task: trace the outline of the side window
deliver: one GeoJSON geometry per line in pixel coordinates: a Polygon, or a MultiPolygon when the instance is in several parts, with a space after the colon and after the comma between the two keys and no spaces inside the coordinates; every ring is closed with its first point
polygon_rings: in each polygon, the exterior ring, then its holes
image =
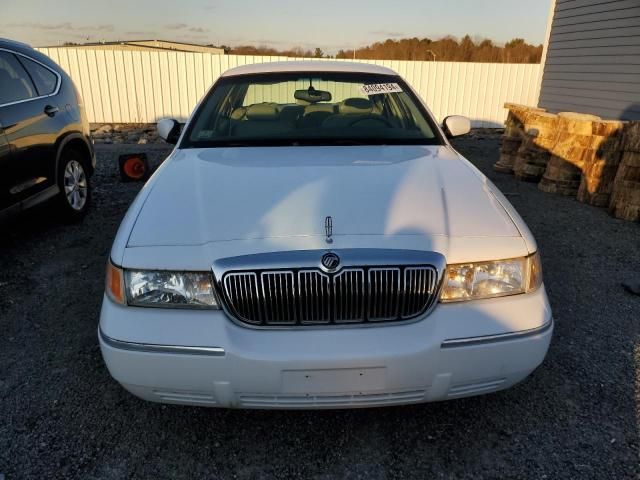
{"type": "Polygon", "coordinates": [[[38,96],[34,86],[28,74],[17,59],[15,55],[5,51],[0,51],[0,105],[32,98],[38,96]]]}
{"type": "Polygon", "coordinates": [[[25,57],[20,56],[19,59],[30,75],[35,85],[40,96],[49,95],[53,93],[57,86],[58,78],[53,72],[39,64],[25,57]]]}

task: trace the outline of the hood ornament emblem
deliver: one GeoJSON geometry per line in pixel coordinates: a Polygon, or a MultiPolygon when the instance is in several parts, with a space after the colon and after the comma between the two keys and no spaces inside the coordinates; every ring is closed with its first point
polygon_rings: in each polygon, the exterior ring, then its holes
{"type": "Polygon", "coordinates": [[[329,252],[324,254],[321,258],[321,264],[327,271],[331,272],[336,270],[340,264],[340,259],[338,255],[332,252],[329,252]]]}
{"type": "Polygon", "coordinates": [[[325,227],[326,243],[332,243],[333,241],[332,237],[333,233],[333,224],[332,217],[330,216],[326,216],[325,219],[325,227]]]}

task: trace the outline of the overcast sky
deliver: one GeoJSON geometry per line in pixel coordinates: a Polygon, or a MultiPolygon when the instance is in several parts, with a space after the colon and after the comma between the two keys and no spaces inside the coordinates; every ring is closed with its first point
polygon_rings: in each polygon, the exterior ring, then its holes
{"type": "Polygon", "coordinates": [[[536,45],[543,42],[551,0],[326,0],[320,1],[296,0],[17,0],[2,0],[0,20],[0,36],[23,41],[36,46],[55,45],[68,41],[74,42],[133,39],[162,39],[196,43],[269,45],[278,48],[301,46],[305,48],[319,47],[330,53],[363,45],[388,38],[423,37],[437,38],[449,34],[459,37],[468,34],[503,42],[519,36],[536,45]]]}

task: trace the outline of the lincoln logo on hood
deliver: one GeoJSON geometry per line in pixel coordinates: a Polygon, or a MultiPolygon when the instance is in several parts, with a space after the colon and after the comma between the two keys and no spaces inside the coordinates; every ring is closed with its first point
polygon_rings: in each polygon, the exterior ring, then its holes
{"type": "Polygon", "coordinates": [[[332,243],[332,236],[333,230],[332,217],[328,215],[325,219],[325,226],[326,242],[328,243],[332,243]]]}

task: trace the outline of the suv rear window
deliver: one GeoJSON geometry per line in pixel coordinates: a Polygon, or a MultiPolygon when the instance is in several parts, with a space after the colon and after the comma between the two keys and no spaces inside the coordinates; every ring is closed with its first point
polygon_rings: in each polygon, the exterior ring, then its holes
{"type": "Polygon", "coordinates": [[[53,94],[56,88],[58,80],[56,75],[51,71],[43,66],[25,57],[20,56],[20,61],[24,66],[30,75],[37,88],[39,95],[42,96],[53,94]]]}
{"type": "Polygon", "coordinates": [[[399,76],[358,73],[324,72],[298,73],[294,72],[224,77],[219,80],[197,110],[181,144],[181,148],[200,148],[222,146],[321,145],[441,144],[442,140],[430,116],[404,81],[399,76]]]}
{"type": "Polygon", "coordinates": [[[25,100],[38,96],[34,86],[28,74],[18,60],[12,53],[5,51],[0,51],[0,105],[25,100]]]}

